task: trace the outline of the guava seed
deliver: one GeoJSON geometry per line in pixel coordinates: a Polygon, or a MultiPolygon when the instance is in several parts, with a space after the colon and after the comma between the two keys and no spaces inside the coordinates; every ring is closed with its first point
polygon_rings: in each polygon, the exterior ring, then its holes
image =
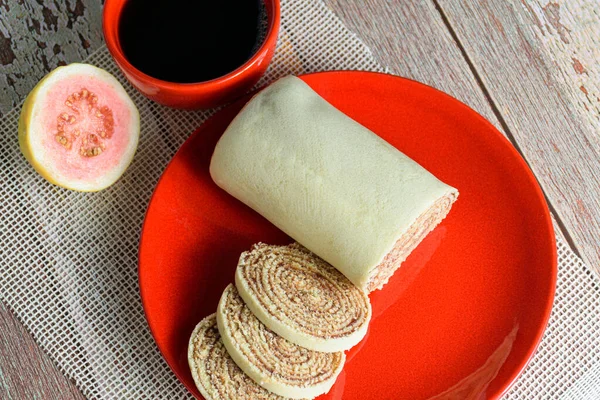
{"type": "Polygon", "coordinates": [[[56,138],[57,142],[63,145],[65,145],[67,143],[67,139],[63,136],[59,134],[55,136],[57,137],[56,138]]]}
{"type": "Polygon", "coordinates": [[[72,148],[71,147],[71,144],[68,139],[64,136],[64,132],[58,132],[60,133],[55,136],[56,141],[64,147],[68,149],[72,148]]]}
{"type": "Polygon", "coordinates": [[[83,87],[79,92],[75,92],[68,96],[65,102],[65,105],[75,111],[77,116],[64,112],[59,115],[57,119],[57,133],[55,137],[57,142],[67,149],[71,149],[73,144],[78,145],[80,155],[87,157],[94,157],[99,155],[107,148],[103,140],[110,139],[114,131],[114,120],[111,109],[105,105],[100,107],[97,105],[98,101],[97,95],[83,87]],[[65,124],[71,125],[79,123],[80,119],[84,122],[89,121],[96,130],[96,134],[92,133],[84,132],[83,138],[79,139],[82,132],[78,124],[65,130],[65,124]],[[90,110],[87,116],[85,109],[90,110]],[[92,120],[97,117],[96,121],[92,120]]]}

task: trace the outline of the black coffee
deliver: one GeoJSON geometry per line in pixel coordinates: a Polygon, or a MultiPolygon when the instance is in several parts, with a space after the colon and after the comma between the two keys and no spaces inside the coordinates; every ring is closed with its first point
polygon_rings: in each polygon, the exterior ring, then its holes
{"type": "Polygon", "coordinates": [[[241,66],[256,52],[264,40],[266,23],[266,11],[262,0],[129,0],[125,5],[119,24],[121,46],[126,57],[136,68],[153,77],[167,81],[183,83],[202,82],[222,76],[241,66]]]}

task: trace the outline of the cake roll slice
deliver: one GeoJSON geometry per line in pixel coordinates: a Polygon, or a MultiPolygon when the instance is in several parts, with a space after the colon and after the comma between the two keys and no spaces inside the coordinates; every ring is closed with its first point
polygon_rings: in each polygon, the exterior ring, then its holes
{"type": "Polygon", "coordinates": [[[191,335],[188,350],[188,361],[194,382],[202,395],[207,400],[284,400],[285,398],[270,392],[256,383],[239,368],[229,355],[221,339],[217,325],[216,314],[211,314],[198,324],[191,335]]]}
{"type": "Polygon", "coordinates": [[[336,268],[361,289],[368,292],[382,287],[414,248],[447,214],[458,195],[457,190],[441,181],[418,164],[371,131],[353,120],[328,103],[299,78],[291,76],[280,79],[254,96],[229,125],[217,144],[211,160],[210,173],[216,184],[258,212],[283,231],[336,268]]]}
{"type": "Polygon", "coordinates": [[[259,321],[245,304],[234,285],[229,285],[225,290],[218,305],[217,316],[218,329],[226,349],[239,368],[261,386],[278,395],[296,399],[310,399],[328,392],[335,382],[344,365],[345,357],[343,352],[330,353],[313,351],[294,344],[276,334],[259,321]]]}
{"type": "Polygon", "coordinates": [[[242,253],[236,270],[235,281],[239,294],[253,314],[267,327],[275,333],[293,343],[308,349],[323,352],[337,352],[349,349],[361,341],[366,334],[372,311],[368,296],[337,270],[305,248],[296,243],[286,246],[275,246],[258,243],[250,251],[242,253]]]}

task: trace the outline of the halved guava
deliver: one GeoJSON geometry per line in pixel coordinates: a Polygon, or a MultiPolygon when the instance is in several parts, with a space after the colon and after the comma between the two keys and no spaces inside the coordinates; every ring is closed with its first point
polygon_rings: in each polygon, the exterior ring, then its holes
{"type": "Polygon", "coordinates": [[[56,69],[44,77],[29,94],[24,103],[19,120],[19,140],[21,151],[37,172],[51,183],[70,189],[81,191],[98,191],[110,186],[122,175],[133,159],[138,143],[140,127],[139,113],[135,105],[119,82],[109,73],[92,65],[75,63],[56,69]]]}

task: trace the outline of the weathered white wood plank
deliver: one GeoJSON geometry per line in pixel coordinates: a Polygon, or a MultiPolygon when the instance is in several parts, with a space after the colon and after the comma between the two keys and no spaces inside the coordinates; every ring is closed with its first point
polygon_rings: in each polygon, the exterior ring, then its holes
{"type": "MultiPolygon", "coordinates": [[[[83,60],[103,43],[101,33],[101,1],[67,0],[40,0],[34,1],[0,0],[0,117],[22,101],[34,85],[48,72],[60,65],[83,60]]],[[[35,342],[32,337],[8,309],[0,301],[0,399],[85,399],[74,383],[67,379],[35,342]]]]}
{"type": "MultiPolygon", "coordinates": [[[[448,31],[434,4],[430,2],[371,0],[328,0],[329,4],[351,29],[369,45],[382,63],[391,67],[392,72],[424,82],[447,92],[474,108],[497,126],[501,126],[476,79],[472,75],[460,49],[448,31]]],[[[43,0],[35,1],[0,0],[0,39],[0,114],[22,99],[44,73],[61,63],[80,60],[100,46],[100,1],[55,1],[43,0]],[[21,66],[32,75],[26,76],[15,63],[18,54],[25,55],[33,66],[21,66]],[[46,24],[44,19],[45,7],[56,17],[58,22],[46,24]],[[67,12],[53,13],[66,7],[70,10],[80,9],[72,15],[67,12]],[[44,43],[55,41],[51,46],[38,44],[37,39],[43,39],[44,43]],[[6,36],[9,28],[15,32],[15,26],[18,33],[6,36]],[[57,33],[59,24],[67,28],[57,33]],[[54,54],[55,43],[61,50],[54,54]],[[11,9],[14,13],[9,21],[8,13],[11,9]],[[17,36],[26,36],[22,39],[13,39],[17,36]],[[82,49],[87,41],[90,47],[82,49]],[[75,21],[68,27],[70,18],[75,21]],[[28,38],[30,30],[34,34],[28,38]],[[47,67],[42,56],[46,57],[47,67]],[[33,55],[27,56],[29,50],[33,55]]],[[[18,385],[6,384],[7,380],[18,381],[20,376],[34,376],[45,373],[46,368],[24,363],[18,363],[26,372],[9,367],[14,357],[0,357],[0,386],[9,387],[9,394],[15,398],[23,398],[18,385]]],[[[9,343],[4,337],[20,336],[24,330],[21,325],[0,323],[0,344],[9,343]]],[[[29,380],[25,398],[33,398],[35,393],[61,393],[57,392],[44,392],[49,384],[29,380]]],[[[585,54],[577,54],[583,70],[578,66],[572,67],[581,71],[580,78],[587,78],[585,71],[594,71],[588,64],[585,54]]],[[[45,357],[36,346],[29,357],[45,357]]],[[[589,94],[593,86],[589,83],[583,83],[589,94]]],[[[0,390],[0,398],[10,398],[4,393],[0,390]]],[[[38,398],[52,398],[52,395],[39,395],[38,398]]],[[[67,394],[68,399],[76,396],[67,394]]]]}
{"type": "Polygon", "coordinates": [[[600,126],[598,122],[599,84],[600,4],[595,0],[572,0],[556,1],[524,0],[517,2],[494,0],[475,2],[460,2],[441,0],[440,6],[485,85],[508,127],[573,239],[580,253],[589,266],[600,272],[600,126]]]}
{"type": "Polygon", "coordinates": [[[432,2],[428,1],[349,0],[326,0],[327,4],[343,21],[349,30],[357,34],[373,52],[375,57],[394,74],[416,80],[442,90],[465,103],[481,114],[502,131],[500,124],[459,49],[432,2]]]}
{"type": "Polygon", "coordinates": [[[83,60],[102,44],[101,19],[101,0],[42,0],[32,1],[0,0],[0,117],[20,102],[43,76],[57,66],[83,60]]]}
{"type": "MultiPolygon", "coordinates": [[[[371,49],[382,65],[389,67],[390,72],[422,82],[439,89],[457,98],[484,116],[506,135],[479,83],[474,76],[461,50],[447,28],[434,3],[429,1],[423,2],[409,2],[378,0],[326,0],[327,4],[343,21],[349,29],[357,34],[371,49]]],[[[562,240],[566,241],[559,224],[555,222],[555,230],[562,240]]]]}
{"type": "Polygon", "coordinates": [[[9,310],[0,301],[0,399],[71,399],[75,400],[84,399],[84,397],[72,382],[67,380],[45,353],[40,349],[31,336],[9,310]]]}

